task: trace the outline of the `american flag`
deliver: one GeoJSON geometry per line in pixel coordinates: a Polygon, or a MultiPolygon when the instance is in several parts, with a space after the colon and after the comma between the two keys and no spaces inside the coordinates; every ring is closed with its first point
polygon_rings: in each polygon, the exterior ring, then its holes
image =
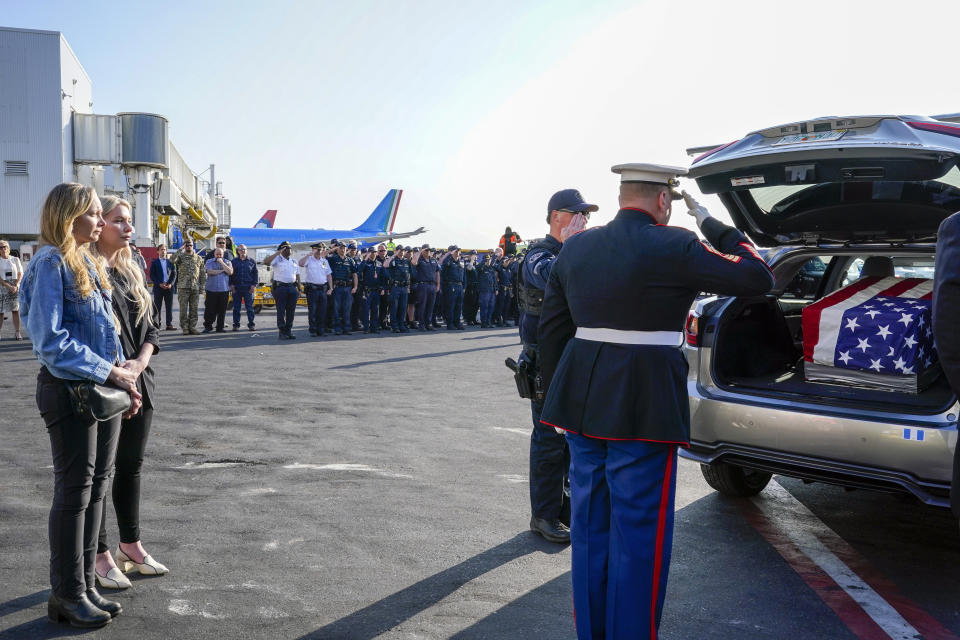
{"type": "Polygon", "coordinates": [[[920,278],[870,277],[863,278],[804,308],[802,314],[805,361],[835,367],[896,376],[915,376],[935,364],[937,360],[931,323],[933,280],[920,278]]]}

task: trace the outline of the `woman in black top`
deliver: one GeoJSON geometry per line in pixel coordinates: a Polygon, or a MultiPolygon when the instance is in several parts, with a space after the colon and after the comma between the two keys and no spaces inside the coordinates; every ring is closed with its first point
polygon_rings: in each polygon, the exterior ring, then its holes
{"type": "Polygon", "coordinates": [[[152,320],[150,295],[146,287],[143,270],[133,258],[130,243],[134,231],[129,203],[117,197],[107,196],[102,199],[105,226],[94,248],[106,261],[109,278],[114,289],[113,308],[117,320],[122,347],[127,359],[124,365],[138,375],[137,386],[142,396],[142,409],[135,415],[122,421],[115,466],[112,495],[120,536],[115,562],[109,551],[106,532],[106,500],[104,502],[96,561],[96,577],[101,586],[111,588],[128,588],[132,584],[122,573],[136,568],[143,575],[163,575],[169,570],[145,552],[140,540],[139,522],[140,476],[145,447],[152,421],[154,405],[154,373],[149,364],[152,355],[159,351],[159,332],[152,320]]]}

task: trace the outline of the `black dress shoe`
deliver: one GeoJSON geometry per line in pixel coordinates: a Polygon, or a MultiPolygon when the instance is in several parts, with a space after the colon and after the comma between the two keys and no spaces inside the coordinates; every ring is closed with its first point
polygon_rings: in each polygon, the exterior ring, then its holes
{"type": "Polygon", "coordinates": [[[94,586],[86,590],[86,596],[91,603],[98,608],[109,613],[111,617],[116,617],[122,613],[122,605],[118,602],[103,598],[101,594],[100,595],[94,586]]]}
{"type": "Polygon", "coordinates": [[[530,522],[530,529],[536,533],[538,533],[548,541],[561,544],[565,544],[570,542],[570,530],[557,519],[551,520],[540,518],[533,516],[530,522]]]}
{"type": "Polygon", "coordinates": [[[51,593],[48,602],[48,618],[55,623],[68,622],[71,626],[83,628],[96,628],[101,627],[111,622],[111,615],[105,611],[92,604],[85,594],[81,595],[77,600],[72,600],[60,598],[51,593]]]}

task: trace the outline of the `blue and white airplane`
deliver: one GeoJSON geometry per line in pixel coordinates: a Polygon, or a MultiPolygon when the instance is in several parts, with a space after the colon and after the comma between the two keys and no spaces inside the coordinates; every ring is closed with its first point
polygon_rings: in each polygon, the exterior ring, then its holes
{"type": "Polygon", "coordinates": [[[291,243],[294,249],[304,249],[317,242],[328,242],[333,239],[344,241],[355,241],[359,244],[366,243],[386,242],[389,240],[409,237],[425,232],[424,226],[413,231],[393,233],[393,229],[402,193],[400,189],[392,189],[362,224],[352,229],[288,229],[260,226],[253,228],[235,228],[231,230],[230,235],[235,245],[243,244],[249,249],[274,249],[285,240],[291,243]]]}

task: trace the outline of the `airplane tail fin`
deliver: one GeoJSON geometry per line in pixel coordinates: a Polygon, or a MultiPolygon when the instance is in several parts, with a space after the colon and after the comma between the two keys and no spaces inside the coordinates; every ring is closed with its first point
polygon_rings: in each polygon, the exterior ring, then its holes
{"type": "Polygon", "coordinates": [[[267,210],[261,218],[254,224],[252,228],[274,228],[277,210],[267,210]]]}
{"type": "Polygon", "coordinates": [[[354,231],[367,232],[381,232],[392,233],[402,193],[401,189],[392,189],[388,193],[363,223],[354,229],[354,231]]]}

